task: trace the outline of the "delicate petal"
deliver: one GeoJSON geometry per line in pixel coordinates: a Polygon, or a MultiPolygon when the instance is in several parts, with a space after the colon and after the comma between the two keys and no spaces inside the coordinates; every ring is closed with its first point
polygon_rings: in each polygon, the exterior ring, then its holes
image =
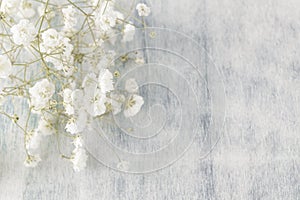
{"type": "Polygon", "coordinates": [[[31,42],[35,39],[36,33],[34,25],[31,23],[26,19],[22,19],[19,23],[11,27],[11,31],[13,35],[13,41],[18,45],[20,45],[29,46],[31,42]]]}
{"type": "Polygon", "coordinates": [[[75,148],[72,153],[72,156],[70,160],[73,164],[73,167],[74,171],[78,172],[82,170],[86,167],[86,164],[88,157],[86,153],[85,149],[81,148],[75,148]]]}
{"type": "Polygon", "coordinates": [[[49,82],[48,79],[43,79],[35,84],[32,88],[29,89],[30,97],[30,103],[36,111],[43,109],[47,104],[53,95],[55,91],[55,87],[54,84],[49,82]]]}
{"type": "Polygon", "coordinates": [[[124,112],[124,116],[127,117],[131,117],[135,115],[139,112],[141,108],[144,103],[144,101],[142,97],[138,95],[133,94],[133,95],[130,96],[126,104],[126,106],[124,112]]]}
{"type": "Polygon", "coordinates": [[[138,15],[141,16],[147,16],[149,15],[151,11],[150,6],[149,8],[146,4],[142,3],[138,3],[140,4],[137,4],[136,9],[138,11],[138,15]]]}
{"type": "Polygon", "coordinates": [[[131,79],[126,80],[125,86],[125,90],[126,90],[130,93],[137,93],[139,88],[139,87],[135,79],[131,78],[131,79]]]}
{"type": "Polygon", "coordinates": [[[113,82],[113,76],[111,72],[107,69],[102,69],[99,74],[98,80],[99,84],[99,86],[101,90],[102,93],[106,93],[113,90],[114,89],[113,82]]]}

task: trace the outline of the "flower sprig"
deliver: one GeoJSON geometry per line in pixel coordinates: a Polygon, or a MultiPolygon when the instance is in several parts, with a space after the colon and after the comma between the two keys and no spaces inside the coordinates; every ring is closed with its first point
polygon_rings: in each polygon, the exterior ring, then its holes
{"type": "MultiPolygon", "coordinates": [[[[115,115],[123,113],[125,117],[131,117],[137,114],[143,105],[145,100],[138,94],[138,85],[134,78],[126,81],[124,90],[115,89],[114,82],[120,75],[119,71],[111,72],[109,66],[114,65],[113,58],[115,54],[111,49],[106,49],[103,41],[108,41],[117,49],[119,44],[133,40],[135,27],[146,27],[143,17],[150,15],[150,8],[144,4],[137,4],[136,9],[138,14],[142,19],[131,15],[115,2],[111,0],[74,1],[68,0],[64,1],[58,0],[0,0],[0,114],[9,118],[19,127],[24,134],[24,148],[26,153],[25,166],[34,168],[41,160],[38,151],[40,141],[49,136],[55,136],[57,140],[57,146],[60,156],[70,161],[75,171],[80,171],[86,166],[87,156],[82,137],[84,130],[95,120],[99,120],[103,116],[115,115]],[[22,122],[18,115],[8,113],[3,105],[8,103],[8,99],[17,97],[27,101],[27,115],[22,122]],[[60,136],[70,138],[75,150],[69,153],[64,153],[59,140],[60,136]],[[34,119],[38,119],[38,123],[32,123],[34,119]],[[120,34],[120,38],[114,36],[120,34]]],[[[134,58],[137,64],[141,64],[145,61],[139,56],[134,58]]],[[[7,106],[15,106],[10,102],[7,106]]]]}

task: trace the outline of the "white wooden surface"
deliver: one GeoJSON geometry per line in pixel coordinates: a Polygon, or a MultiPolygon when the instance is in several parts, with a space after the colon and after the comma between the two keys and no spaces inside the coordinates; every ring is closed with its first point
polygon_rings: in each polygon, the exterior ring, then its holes
{"type": "Polygon", "coordinates": [[[24,156],[22,145],[23,136],[20,131],[5,118],[0,119],[0,200],[17,199],[36,200],[45,199],[49,200],[98,199],[112,200],[119,199],[125,200],[156,199],[260,199],[300,199],[300,122],[300,37],[300,1],[296,0],[189,0],[182,1],[166,0],[148,0],[153,12],[148,21],[150,25],[169,28],[188,34],[207,50],[216,66],[222,71],[226,94],[226,110],[225,129],[221,139],[211,154],[204,160],[199,158],[201,137],[197,139],[182,158],[169,167],[150,174],[129,174],[116,171],[102,165],[91,158],[85,171],[75,174],[68,163],[58,158],[54,148],[44,147],[42,156],[44,160],[39,167],[32,169],[24,168],[22,164],[24,156]]]}

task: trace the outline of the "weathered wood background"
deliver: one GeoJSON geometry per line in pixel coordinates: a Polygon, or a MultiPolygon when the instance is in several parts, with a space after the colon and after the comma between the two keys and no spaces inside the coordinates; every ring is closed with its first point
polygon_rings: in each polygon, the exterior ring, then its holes
{"type": "Polygon", "coordinates": [[[295,0],[147,0],[153,11],[148,19],[149,25],[169,28],[188,34],[206,49],[215,64],[222,72],[226,95],[226,114],[224,130],[220,141],[211,154],[205,159],[199,158],[200,146],[196,140],[183,157],[171,166],[150,174],[129,174],[116,171],[101,165],[90,157],[86,171],[75,174],[67,161],[58,159],[54,149],[45,146],[41,165],[34,169],[28,169],[23,166],[24,153],[22,148],[23,137],[20,131],[5,118],[0,119],[0,200],[24,199],[29,200],[46,200],[103,199],[107,200],[178,199],[224,199],[251,200],[266,199],[271,200],[292,199],[300,199],[300,105],[300,0],[295,0]]]}

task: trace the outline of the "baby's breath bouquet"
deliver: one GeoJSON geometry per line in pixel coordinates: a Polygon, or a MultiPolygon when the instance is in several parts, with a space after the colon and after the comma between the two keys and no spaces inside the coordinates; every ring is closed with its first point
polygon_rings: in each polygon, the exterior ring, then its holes
{"type": "MultiPolygon", "coordinates": [[[[131,117],[137,114],[144,103],[143,97],[138,94],[138,85],[134,79],[127,79],[123,90],[117,90],[114,86],[115,81],[120,75],[120,71],[111,71],[109,67],[114,65],[114,51],[105,49],[104,40],[117,47],[133,39],[137,27],[141,28],[145,26],[144,18],[150,14],[150,8],[141,2],[137,4],[127,1],[131,9],[127,10],[115,0],[0,0],[0,113],[9,118],[20,128],[24,135],[24,145],[26,156],[24,163],[26,167],[36,167],[41,160],[39,149],[40,142],[50,137],[64,136],[70,138],[74,149],[68,153],[64,153],[59,141],[54,145],[58,147],[59,155],[72,163],[75,171],[79,171],[85,168],[88,155],[83,145],[82,134],[86,134],[90,124],[95,120],[101,120],[102,116],[118,115],[122,114],[126,117],[131,117]],[[26,102],[21,108],[27,110],[25,120],[15,113],[13,109],[6,109],[16,107],[15,103],[22,100],[26,102]],[[117,33],[120,37],[114,37],[117,33]]],[[[139,64],[144,63],[143,56],[136,54],[133,59],[139,64]]]]}

